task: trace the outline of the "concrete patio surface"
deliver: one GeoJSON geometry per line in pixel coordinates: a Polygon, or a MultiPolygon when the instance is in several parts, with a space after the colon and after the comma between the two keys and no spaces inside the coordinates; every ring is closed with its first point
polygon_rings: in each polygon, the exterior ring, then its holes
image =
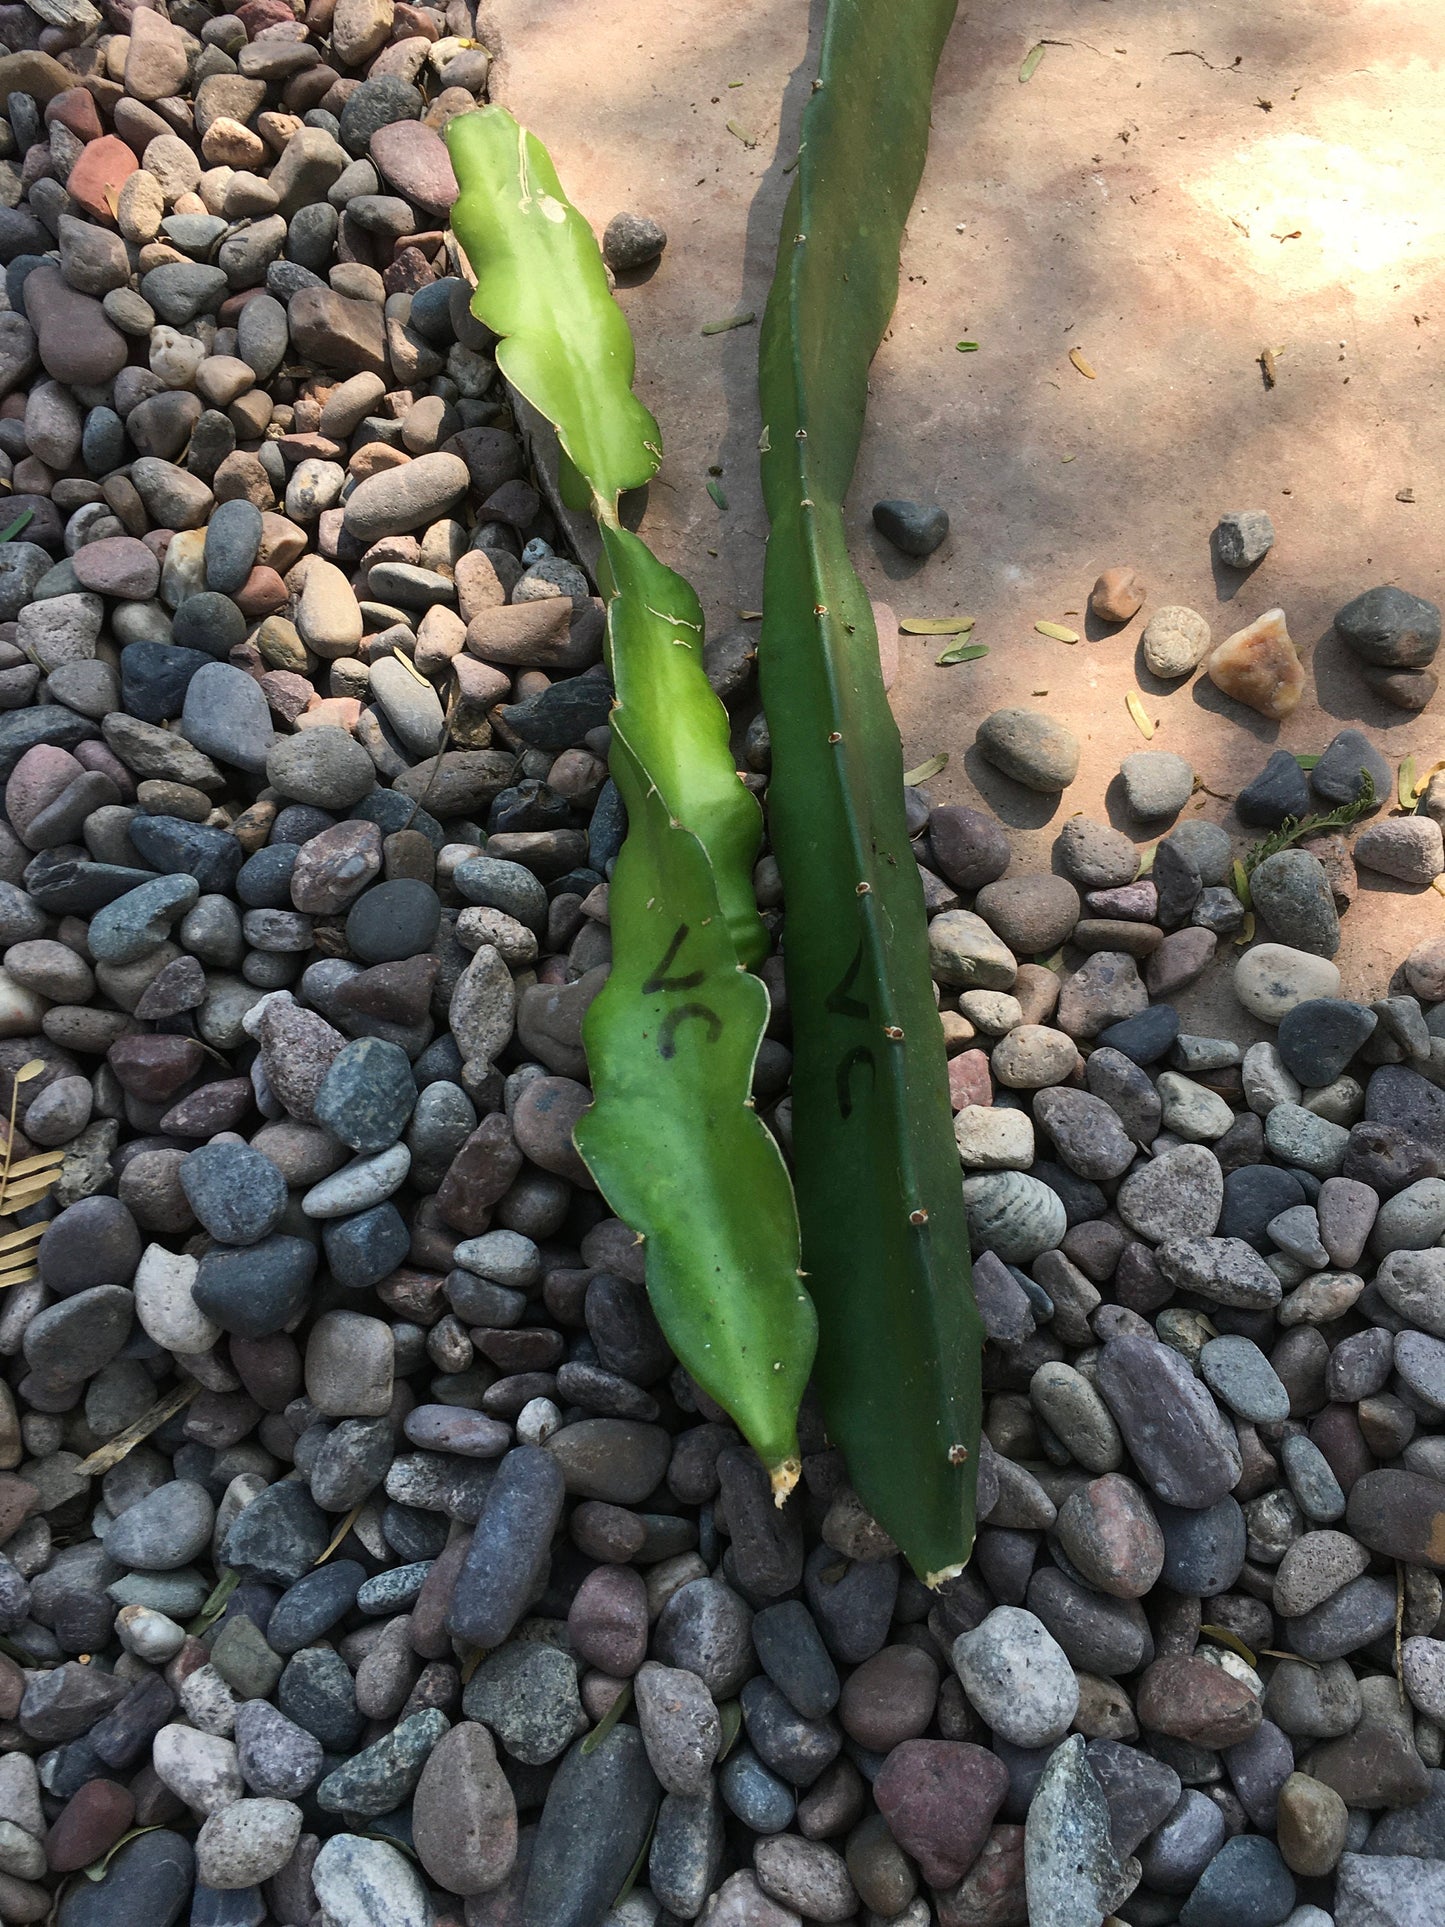
{"type": "MultiPolygon", "coordinates": [[[[1388,581],[1441,601],[1445,436],[1441,359],[1445,325],[1445,122],[1439,111],[1445,12],[1430,0],[1203,0],[1008,0],[961,12],[942,60],[928,169],[908,228],[898,313],[874,365],[868,425],[848,516],[854,557],[871,591],[903,616],[973,614],[986,659],[939,669],[937,638],[905,637],[893,699],[909,764],[948,751],[935,799],[988,804],[1011,829],[1017,871],[1048,867],[1051,841],[1070,813],[1109,816],[1143,845],[1158,834],[1120,811],[1118,762],[1144,743],[1124,704],[1135,689],[1159,727],[1153,745],[1186,754],[1207,786],[1191,803],[1249,843],[1228,802],[1275,746],[1316,752],[1347,722],[1367,728],[1392,764],[1412,753],[1421,772],[1445,754],[1445,708],[1407,716],[1368,691],[1330,629],[1333,610],[1364,588],[1388,581]],[[1306,699],[1282,726],[1228,701],[1205,680],[1164,687],[1144,671],[1137,638],[1150,610],[1169,602],[1198,608],[1220,639],[1278,603],[1307,662],[1306,699]],[[1010,703],[1035,704],[1069,722],[1084,744],[1079,779],[1056,801],[1032,795],[987,769],[971,747],[979,718],[1010,703]],[[937,498],[953,519],[949,540],[925,563],[903,559],[871,529],[870,505],[885,495],[937,498]],[[1264,507],[1278,531],[1274,551],[1243,578],[1212,561],[1210,535],[1220,511],[1264,507]],[[1150,585],[1143,614],[1106,632],[1084,613],[1095,574],[1113,563],[1135,564],[1150,585]],[[1038,619],[1078,629],[1075,647],[1036,634],[1038,619]],[[1049,43],[1027,83],[1019,65],[1039,40],[1049,43]],[[1268,388],[1258,357],[1273,350],[1278,381],[1268,388]],[[1076,347],[1096,374],[1089,380],[1068,359],[1076,347]]],[[[642,528],[662,557],[696,583],[714,633],[759,607],[765,525],[757,479],[756,325],[704,336],[703,325],[762,307],[823,14],[818,0],[495,0],[495,96],[548,142],[568,190],[599,229],[622,208],[657,217],[671,237],[659,268],[619,292],[638,343],[638,391],[660,419],[667,451],[642,528]],[[706,492],[713,467],[728,507],[706,492]]],[[[1410,945],[1445,926],[1445,898],[1363,877],[1338,958],[1348,993],[1377,995],[1410,945]]],[[[1217,969],[1180,1001],[1187,1027],[1254,1035],[1217,969]]]]}

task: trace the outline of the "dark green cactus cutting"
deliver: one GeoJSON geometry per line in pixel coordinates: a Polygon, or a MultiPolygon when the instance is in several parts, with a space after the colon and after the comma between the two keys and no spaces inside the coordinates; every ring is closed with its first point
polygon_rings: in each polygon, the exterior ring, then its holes
{"type": "Polygon", "coordinates": [[[842,512],[861,437],[869,365],[896,302],[900,238],[926,154],[932,81],[956,0],[830,0],[818,79],[803,118],[800,162],[783,221],[777,270],[761,334],[762,474],[770,524],[759,666],[772,746],[769,819],[787,907],[784,949],[794,1034],[794,1146],[806,1272],[820,1318],[818,1375],[830,1437],[842,1447],[860,1497],[932,1584],[960,1569],[972,1545],[979,1428],[981,1328],[971,1294],[959,1163],[952,1133],[943,1042],[929,975],[924,905],[903,811],[901,744],[884,693],[871,605],[848,559],[842,512]]]}
{"type": "Polygon", "coordinates": [[[791,1187],[778,1147],[751,1106],[751,1078],[769,1010],[766,989],[749,971],[768,951],[750,880],[762,819],[733,767],[726,715],[704,676],[702,611],[692,590],[619,523],[618,496],[647,482],[661,459],[658,425],[631,392],[634,349],[589,226],[565,198],[547,151],[498,107],[454,118],[445,131],[460,189],[452,224],[478,279],[473,312],[500,336],[496,359],[510,381],[556,428],[571,493],[594,514],[602,540],[613,687],[611,768],[628,813],[628,833],[610,884],[613,971],[587,1016],[585,1039],[596,1101],[576,1129],[577,1147],[614,1210],[646,1241],[648,1291],[673,1350],[702,1389],[729,1412],[770,1470],[780,1500],[797,1478],[796,1412],[814,1355],[815,1314],[799,1280],[798,1225],[791,1187]]]}

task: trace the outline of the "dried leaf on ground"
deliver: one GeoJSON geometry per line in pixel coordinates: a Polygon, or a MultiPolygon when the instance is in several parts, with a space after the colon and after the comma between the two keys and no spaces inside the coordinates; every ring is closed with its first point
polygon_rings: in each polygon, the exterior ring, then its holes
{"type": "Polygon", "coordinates": [[[931,756],[922,763],[904,774],[904,787],[912,787],[927,781],[941,773],[948,763],[949,757],[947,751],[931,756]]]}
{"type": "Polygon", "coordinates": [[[1069,351],[1068,359],[1080,374],[1091,380],[1096,379],[1096,371],[1084,355],[1080,348],[1076,347],[1069,351]]]}
{"type": "Polygon", "coordinates": [[[76,1469],[79,1474],[86,1477],[99,1476],[114,1467],[137,1445],[177,1413],[197,1395],[201,1388],[199,1382],[193,1381],[176,1390],[153,1406],[82,1461],[76,1469]]]}
{"type": "Polygon", "coordinates": [[[1153,720],[1148,716],[1141,699],[1136,692],[1130,691],[1126,696],[1126,706],[1133,721],[1146,740],[1152,740],[1156,732],[1156,726],[1153,720]]]}
{"type": "Polygon", "coordinates": [[[1033,46],[1025,56],[1019,70],[1018,79],[1020,84],[1026,83],[1037,69],[1044,56],[1046,49],[1045,43],[1041,41],[1033,46]]]}
{"type": "Polygon", "coordinates": [[[965,634],[975,626],[976,618],[969,616],[950,616],[946,617],[908,617],[900,620],[899,628],[902,633],[913,635],[938,635],[965,634]]]}
{"type": "Polygon", "coordinates": [[[1045,621],[1038,621],[1033,625],[1036,632],[1050,639],[1069,644],[1075,644],[1080,640],[1077,633],[1063,625],[1045,621]]]}
{"type": "Polygon", "coordinates": [[[976,644],[959,644],[942,652],[936,659],[936,666],[946,666],[980,659],[989,653],[988,645],[976,644]]]}

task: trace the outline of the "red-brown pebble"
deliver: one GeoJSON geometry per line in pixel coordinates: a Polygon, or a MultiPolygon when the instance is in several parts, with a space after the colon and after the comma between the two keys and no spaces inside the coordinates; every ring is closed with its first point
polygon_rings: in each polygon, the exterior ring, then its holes
{"type": "Polygon", "coordinates": [[[918,1861],[925,1879],[933,1887],[948,1887],[959,1881],[982,1852],[993,1819],[1009,1788],[1009,1773],[999,1756],[973,1743],[917,1739],[904,1742],[891,1753],[874,1781],[874,1797],[897,1843],[918,1861]]]}
{"type": "Polygon", "coordinates": [[[91,1864],[111,1849],[132,1824],[135,1816],[135,1799],[127,1787],[106,1779],[92,1779],[80,1787],[63,1808],[46,1835],[46,1856],[52,1872],[69,1873],[91,1864]]]}
{"type": "Polygon", "coordinates": [[[1137,1695],[1137,1714],[1142,1725],[1152,1731],[1207,1747],[1222,1748],[1241,1743],[1258,1729],[1262,1715],[1260,1703],[1249,1687],[1219,1666],[1197,1654],[1156,1660],[1142,1676],[1137,1695]]]}

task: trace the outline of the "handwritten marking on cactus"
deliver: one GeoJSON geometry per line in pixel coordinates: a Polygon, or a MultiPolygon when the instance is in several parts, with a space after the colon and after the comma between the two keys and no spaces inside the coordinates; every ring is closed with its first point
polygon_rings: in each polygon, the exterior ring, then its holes
{"type": "Polygon", "coordinates": [[[708,1005],[696,1002],[681,1005],[668,1012],[662,1023],[658,1041],[658,1054],[665,1059],[671,1059],[677,1054],[676,1032],[680,1025],[689,1020],[700,1020],[707,1026],[709,1043],[716,1043],[722,1035],[722,1021],[708,1005]]]}
{"type": "Polygon", "coordinates": [[[688,935],[688,926],[682,923],[677,929],[666,951],[653,972],[642,984],[642,995],[655,995],[664,992],[695,988],[705,980],[705,971],[697,970],[685,975],[669,977],[668,973],[688,935]]]}
{"type": "Polygon", "coordinates": [[[1075,347],[1069,350],[1068,359],[1078,372],[1086,378],[1092,380],[1097,379],[1096,372],[1079,347],[1075,347]]]}
{"type": "Polygon", "coordinates": [[[848,1052],[839,1064],[836,1080],[838,1108],[841,1117],[846,1121],[853,1113],[854,1101],[851,1089],[851,1080],[854,1069],[865,1067],[871,1072],[876,1072],[876,1062],[874,1054],[870,1048],[860,1045],[848,1052]]]}
{"type": "Polygon", "coordinates": [[[871,1012],[868,1002],[850,995],[862,969],[864,960],[863,948],[860,944],[837,987],[828,995],[826,1006],[829,1011],[841,1015],[866,1020],[871,1012]]]}

